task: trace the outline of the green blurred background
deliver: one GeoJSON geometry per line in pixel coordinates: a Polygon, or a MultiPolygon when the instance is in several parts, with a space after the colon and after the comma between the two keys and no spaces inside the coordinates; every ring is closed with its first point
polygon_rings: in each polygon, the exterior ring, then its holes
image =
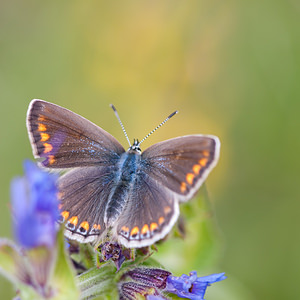
{"type": "MultiPolygon", "coordinates": [[[[0,151],[1,169],[0,236],[11,237],[11,222],[9,214],[9,184],[12,177],[23,173],[22,161],[32,156],[25,125],[26,110],[31,99],[40,98],[68,108],[86,117],[110,132],[127,147],[125,138],[109,106],[110,102],[116,106],[131,139],[143,137],[176,108],[180,113],[144,143],[143,148],[167,138],[194,133],[206,133],[218,135],[222,142],[220,163],[209,177],[206,185],[214,213],[213,223],[217,229],[214,259],[194,265],[199,274],[225,271],[229,279],[208,289],[207,299],[299,299],[300,259],[299,219],[300,209],[299,179],[300,127],[300,57],[299,2],[295,0],[211,1],[152,1],[27,1],[13,0],[0,3],[0,130],[1,146],[0,151]]],[[[171,255],[175,260],[166,263],[169,267],[182,272],[190,272],[185,265],[176,268],[176,258],[185,258],[189,267],[189,255],[173,246],[171,255]]],[[[13,293],[6,280],[0,277],[1,299],[10,299],[13,293]]]]}

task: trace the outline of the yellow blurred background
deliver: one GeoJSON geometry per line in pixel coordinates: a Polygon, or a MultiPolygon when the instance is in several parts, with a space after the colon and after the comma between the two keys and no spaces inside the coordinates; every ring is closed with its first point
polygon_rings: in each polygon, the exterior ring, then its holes
{"type": "MultiPolygon", "coordinates": [[[[180,113],[148,139],[143,145],[143,149],[156,142],[176,136],[199,133],[219,135],[222,144],[220,162],[207,181],[207,188],[213,207],[219,233],[219,255],[209,267],[212,272],[225,272],[229,279],[208,289],[207,300],[299,299],[300,259],[299,219],[300,209],[299,179],[300,127],[300,49],[299,2],[294,0],[232,1],[170,1],[27,1],[13,0],[0,3],[0,161],[1,167],[0,236],[11,237],[11,222],[9,210],[9,185],[12,178],[23,173],[21,162],[32,155],[25,125],[26,110],[31,99],[37,98],[56,103],[84,116],[111,133],[127,148],[127,142],[109,106],[110,102],[116,106],[130,138],[142,138],[176,108],[180,113]]],[[[0,277],[1,299],[11,299],[14,294],[5,279],[0,277]]],[[[204,275],[195,265],[199,275],[204,275]]]]}

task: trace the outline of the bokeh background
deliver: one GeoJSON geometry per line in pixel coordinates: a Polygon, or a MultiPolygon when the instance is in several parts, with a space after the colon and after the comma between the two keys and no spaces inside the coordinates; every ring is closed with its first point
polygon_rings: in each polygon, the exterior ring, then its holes
{"type": "MultiPolygon", "coordinates": [[[[299,0],[210,1],[199,0],[189,1],[166,0],[162,1],[27,1],[13,0],[0,2],[0,185],[0,236],[11,237],[11,223],[9,207],[9,186],[12,178],[23,173],[22,161],[32,156],[25,125],[26,110],[31,99],[40,98],[68,108],[86,117],[110,132],[127,148],[125,138],[109,106],[110,102],[116,106],[131,139],[143,137],[176,108],[180,113],[144,143],[143,148],[161,140],[177,136],[196,133],[214,134],[220,137],[222,144],[220,162],[207,181],[206,190],[199,193],[209,195],[209,213],[199,213],[196,218],[209,220],[206,231],[186,220],[188,230],[187,239],[202,233],[202,244],[183,246],[184,241],[171,242],[164,263],[175,272],[188,272],[194,268],[200,275],[225,271],[229,279],[208,289],[207,300],[220,299],[299,299],[300,259],[299,217],[300,213],[299,181],[300,127],[300,51],[299,0]],[[190,255],[188,251],[196,250],[209,244],[205,251],[190,255]]],[[[8,282],[1,276],[0,281],[1,299],[10,299],[14,294],[8,282]]],[[[206,203],[198,197],[192,203],[206,203]]]]}

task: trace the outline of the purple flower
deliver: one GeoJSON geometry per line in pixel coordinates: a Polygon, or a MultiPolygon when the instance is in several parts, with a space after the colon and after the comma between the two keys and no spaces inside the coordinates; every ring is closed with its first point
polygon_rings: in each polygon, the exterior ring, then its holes
{"type": "Polygon", "coordinates": [[[143,284],[160,289],[162,289],[166,288],[167,280],[171,273],[165,270],[156,268],[136,268],[132,270],[131,270],[123,275],[128,276],[132,279],[143,284]]]}
{"type": "Polygon", "coordinates": [[[148,295],[146,299],[149,300],[164,300],[168,298],[163,297],[160,295],[148,295]]]}
{"type": "Polygon", "coordinates": [[[208,286],[212,283],[220,281],[225,279],[224,273],[214,274],[207,276],[201,277],[197,277],[197,271],[190,272],[190,276],[183,274],[182,276],[178,277],[173,276],[169,276],[167,280],[167,285],[165,291],[176,294],[180,297],[195,300],[202,300],[205,294],[207,286],[208,286]]]}
{"type": "Polygon", "coordinates": [[[57,176],[43,171],[32,162],[30,161],[25,161],[24,166],[25,172],[25,176],[16,178],[12,181],[11,188],[11,198],[14,221],[14,233],[17,240],[20,245],[27,249],[43,246],[50,248],[54,246],[56,237],[56,221],[59,215],[57,194],[58,192],[56,185],[57,176]]]}
{"type": "Polygon", "coordinates": [[[160,291],[166,287],[168,277],[171,273],[165,270],[161,269],[153,268],[148,268],[145,267],[141,268],[136,268],[129,271],[122,275],[122,280],[129,278],[135,281],[128,281],[122,284],[119,289],[120,295],[120,299],[129,299],[127,300],[136,299],[141,299],[141,298],[149,300],[162,300],[166,299],[161,295],[160,291]]]}
{"type": "Polygon", "coordinates": [[[159,294],[157,290],[153,287],[148,286],[134,282],[124,282],[119,288],[119,299],[122,300],[134,300],[141,299],[142,296],[148,298],[150,294],[151,295],[159,296],[159,294]]]}
{"type": "Polygon", "coordinates": [[[117,243],[105,242],[104,244],[100,245],[102,259],[100,259],[100,262],[105,262],[109,260],[112,260],[117,268],[118,271],[125,260],[127,257],[128,259],[126,249],[122,249],[120,245],[117,243]]]}
{"type": "Polygon", "coordinates": [[[204,295],[207,287],[212,283],[223,280],[227,277],[223,273],[215,274],[203,277],[197,277],[197,273],[194,271],[190,273],[190,276],[184,274],[179,277],[171,276],[171,273],[162,269],[142,267],[144,268],[136,268],[127,272],[123,275],[121,280],[124,280],[128,277],[135,281],[124,282],[119,290],[121,295],[120,299],[139,299],[138,296],[143,296],[148,300],[157,300],[168,299],[164,297],[164,293],[170,293],[177,294],[178,297],[191,299],[194,300],[204,300],[204,295]]]}

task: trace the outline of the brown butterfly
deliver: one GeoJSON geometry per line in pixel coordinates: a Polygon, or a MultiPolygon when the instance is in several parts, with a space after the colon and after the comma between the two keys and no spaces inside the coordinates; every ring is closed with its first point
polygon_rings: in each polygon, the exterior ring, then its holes
{"type": "MultiPolygon", "coordinates": [[[[135,140],[126,151],[118,141],[110,134],[86,119],[71,111],[54,104],[40,100],[31,100],[27,115],[27,126],[34,156],[43,160],[39,163],[44,167],[51,169],[71,169],[59,178],[61,222],[66,222],[66,228],[65,235],[69,238],[85,243],[90,242],[96,243],[105,237],[107,232],[111,233],[113,238],[128,248],[148,246],[163,238],[169,232],[179,216],[179,203],[187,201],[193,197],[217,162],[219,157],[220,143],[216,136],[206,135],[191,135],[174,138],[153,145],[142,152],[140,148],[141,144],[154,130],[141,141],[135,140]]],[[[114,107],[113,108],[129,142],[127,135],[114,107]]],[[[155,129],[160,126],[176,113],[175,111],[155,129]]]]}

